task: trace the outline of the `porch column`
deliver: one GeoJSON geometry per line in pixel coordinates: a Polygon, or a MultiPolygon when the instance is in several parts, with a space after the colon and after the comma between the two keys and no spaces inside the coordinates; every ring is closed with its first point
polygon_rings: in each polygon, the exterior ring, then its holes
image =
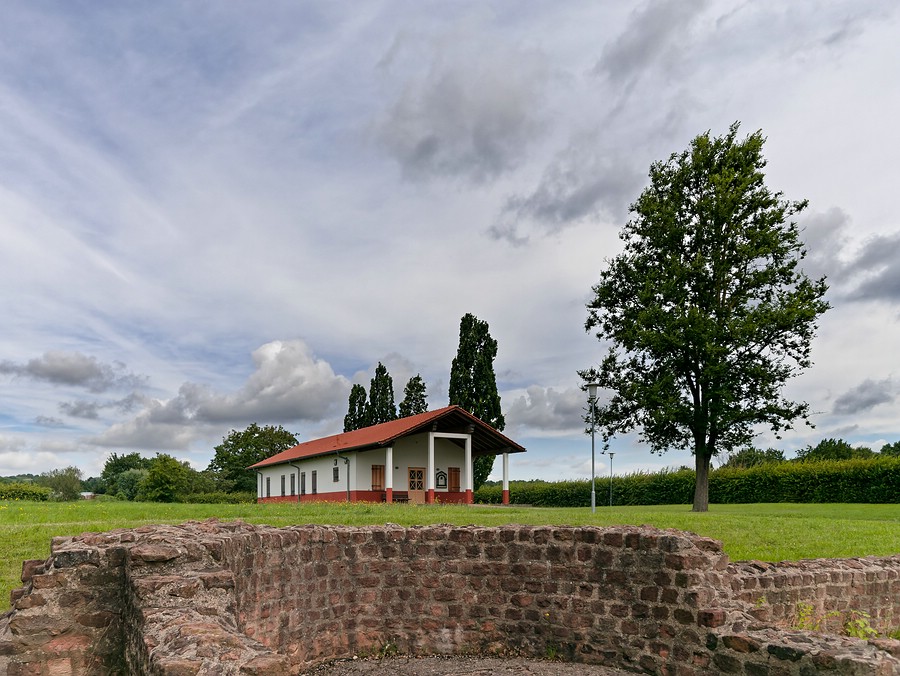
{"type": "Polygon", "coordinates": [[[426,489],[426,504],[433,504],[435,495],[434,484],[434,440],[435,436],[433,432],[429,432],[428,439],[428,448],[425,485],[426,489]]]}
{"type": "Polygon", "coordinates": [[[472,435],[468,434],[465,440],[465,455],[464,459],[465,465],[465,504],[473,504],[474,500],[473,491],[473,480],[472,443],[472,435]]]}
{"type": "Polygon", "coordinates": [[[392,446],[388,446],[385,450],[385,474],[384,478],[385,486],[385,502],[392,505],[393,497],[393,450],[392,446]]]}
{"type": "Polygon", "coordinates": [[[509,504],[509,454],[504,451],[502,458],[503,461],[502,466],[503,470],[502,485],[502,504],[507,505],[509,504]]]}

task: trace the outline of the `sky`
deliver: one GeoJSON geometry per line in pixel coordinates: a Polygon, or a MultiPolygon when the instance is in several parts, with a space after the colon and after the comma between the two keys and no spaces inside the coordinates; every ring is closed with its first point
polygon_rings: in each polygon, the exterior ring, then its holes
{"type": "MultiPolygon", "coordinates": [[[[809,403],[815,429],[799,424],[779,440],[763,428],[754,444],[793,452],[830,436],[877,449],[900,438],[900,224],[894,202],[900,181],[900,5],[893,0],[762,0],[354,2],[115,2],[9,0],[0,23],[0,315],[0,476],[74,466],[95,477],[110,453],[169,453],[203,470],[226,434],[252,423],[282,425],[302,441],[340,432],[352,384],[368,385],[378,361],[388,366],[398,404],[407,379],[421,373],[431,409],[444,406],[461,317],[469,311],[488,323],[499,346],[495,367],[507,434],[529,450],[511,459],[511,478],[559,480],[591,476],[591,444],[581,419],[587,402],[576,371],[597,364],[606,347],[584,330],[586,304],[607,260],[621,251],[620,232],[654,162],[684,150],[698,133],[722,134],[737,120],[743,135],[763,130],[767,185],[791,200],[810,200],[799,221],[809,253],[803,267],[811,277],[828,276],[830,309],[820,320],[810,369],[788,383],[786,395],[809,403]]],[[[611,441],[615,474],[693,464],[688,450],[652,455],[635,434],[611,441]]],[[[596,474],[607,476],[611,465],[597,443],[596,474]]]]}

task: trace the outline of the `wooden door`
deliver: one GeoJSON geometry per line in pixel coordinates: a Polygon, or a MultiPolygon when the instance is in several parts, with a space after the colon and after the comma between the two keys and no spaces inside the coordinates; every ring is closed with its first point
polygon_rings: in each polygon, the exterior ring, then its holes
{"type": "Polygon", "coordinates": [[[425,468],[417,467],[408,467],[408,490],[409,502],[415,504],[425,504],[425,468]]]}

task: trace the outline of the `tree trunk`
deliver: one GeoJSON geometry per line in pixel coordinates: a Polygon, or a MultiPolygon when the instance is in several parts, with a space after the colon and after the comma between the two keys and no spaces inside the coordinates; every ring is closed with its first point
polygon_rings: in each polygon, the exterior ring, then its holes
{"type": "Polygon", "coordinates": [[[709,503],[709,470],[711,458],[705,453],[699,451],[695,452],[695,462],[696,476],[695,491],[692,512],[707,512],[709,503]]]}

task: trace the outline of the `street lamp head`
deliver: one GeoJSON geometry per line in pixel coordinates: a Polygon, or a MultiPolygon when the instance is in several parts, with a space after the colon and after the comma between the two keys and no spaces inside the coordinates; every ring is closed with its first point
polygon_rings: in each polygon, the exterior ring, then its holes
{"type": "Polygon", "coordinates": [[[595,382],[591,382],[587,384],[588,394],[589,401],[595,401],[597,397],[597,392],[599,385],[595,382]]]}

